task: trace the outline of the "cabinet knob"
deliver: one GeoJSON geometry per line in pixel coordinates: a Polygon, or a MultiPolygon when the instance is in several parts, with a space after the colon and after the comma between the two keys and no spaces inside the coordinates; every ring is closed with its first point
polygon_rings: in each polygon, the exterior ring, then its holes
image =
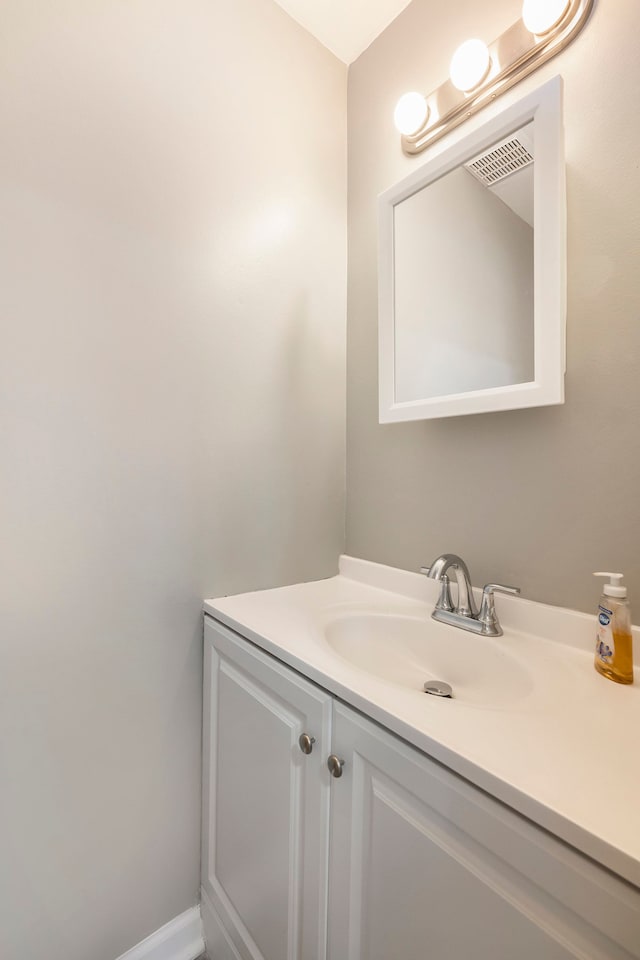
{"type": "Polygon", "coordinates": [[[343,771],[344,761],[333,754],[328,757],[327,766],[331,774],[335,778],[341,778],[343,771]]]}
{"type": "Polygon", "coordinates": [[[304,733],[300,735],[298,742],[301,750],[303,754],[308,755],[312,753],[313,745],[315,742],[315,738],[308,735],[309,734],[304,733]]]}

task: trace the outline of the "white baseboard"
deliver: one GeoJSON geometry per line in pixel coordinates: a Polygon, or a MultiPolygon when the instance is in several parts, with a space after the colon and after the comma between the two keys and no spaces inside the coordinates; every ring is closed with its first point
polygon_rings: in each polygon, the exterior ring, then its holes
{"type": "Polygon", "coordinates": [[[204,953],[205,948],[200,909],[199,905],[189,909],[162,927],[118,958],[118,960],[195,960],[204,953]]]}

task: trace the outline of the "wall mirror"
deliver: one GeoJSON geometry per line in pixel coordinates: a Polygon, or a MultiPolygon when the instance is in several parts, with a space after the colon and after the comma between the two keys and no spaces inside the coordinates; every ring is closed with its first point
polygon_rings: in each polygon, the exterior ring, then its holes
{"type": "Polygon", "coordinates": [[[566,290],[566,215],[561,78],[556,77],[467,136],[444,149],[416,171],[379,197],[379,422],[443,417],[562,403],[564,399],[566,290]]]}

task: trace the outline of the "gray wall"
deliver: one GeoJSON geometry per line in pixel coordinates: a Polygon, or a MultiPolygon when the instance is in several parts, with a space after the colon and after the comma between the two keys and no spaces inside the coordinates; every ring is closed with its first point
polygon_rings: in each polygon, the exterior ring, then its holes
{"type": "Polygon", "coordinates": [[[58,0],[54,3],[4,0],[0,28],[0,460],[0,956],[29,960],[111,960],[198,900],[200,815],[201,597],[331,575],[344,538],[344,353],[346,298],[346,69],[269,0],[133,0],[58,0]]]}
{"type": "MultiPolygon", "coordinates": [[[[604,569],[623,570],[640,606],[640,429],[640,324],[637,317],[640,300],[640,195],[638,176],[640,113],[629,109],[630,82],[638,76],[637,37],[640,32],[640,5],[630,0],[614,5],[600,0],[586,28],[573,45],[499,100],[500,109],[559,72],[564,76],[568,204],[568,324],[566,402],[564,406],[404,424],[377,424],[376,196],[426,159],[404,157],[391,120],[396,100],[406,90],[430,91],[446,78],[451,53],[464,38],[480,35],[490,41],[519,16],[520,0],[454,0],[444,8],[425,0],[414,0],[351,68],[349,75],[349,225],[347,551],[353,555],[413,570],[446,550],[465,556],[476,584],[494,580],[521,585],[525,597],[593,612],[600,591],[591,571],[604,569]]],[[[461,127],[463,134],[481,124],[488,111],[461,127]]]]}

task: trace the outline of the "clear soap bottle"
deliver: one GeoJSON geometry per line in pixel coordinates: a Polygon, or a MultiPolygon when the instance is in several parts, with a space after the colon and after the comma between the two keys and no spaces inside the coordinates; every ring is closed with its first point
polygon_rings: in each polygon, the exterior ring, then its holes
{"type": "Polygon", "coordinates": [[[594,664],[597,671],[607,678],[621,684],[632,684],[634,679],[630,606],[626,587],[621,584],[623,574],[599,572],[593,576],[609,577],[609,583],[604,585],[598,608],[598,629],[594,664]]]}

